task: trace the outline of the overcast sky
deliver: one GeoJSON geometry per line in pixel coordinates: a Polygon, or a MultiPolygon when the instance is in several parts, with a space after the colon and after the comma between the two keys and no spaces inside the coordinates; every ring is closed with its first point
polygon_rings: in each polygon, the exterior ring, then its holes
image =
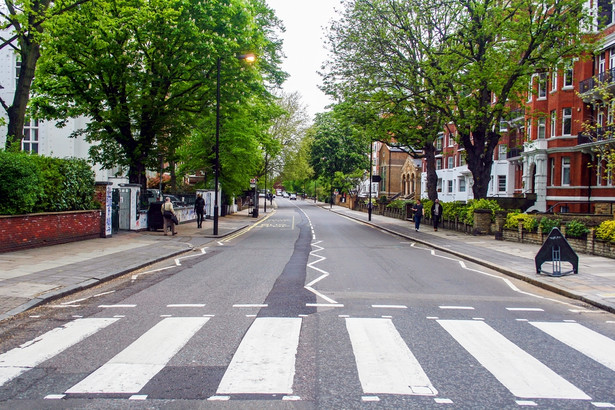
{"type": "Polygon", "coordinates": [[[278,18],[282,20],[287,31],[282,34],[284,42],[284,52],[286,56],[282,68],[291,75],[282,88],[287,92],[299,91],[311,117],[316,113],[325,111],[325,106],[331,103],[330,99],[317,88],[322,79],[317,73],[326,57],[326,52],[324,46],[324,28],[328,26],[331,19],[335,17],[334,8],[339,8],[339,0],[266,0],[268,5],[275,11],[278,18]]]}

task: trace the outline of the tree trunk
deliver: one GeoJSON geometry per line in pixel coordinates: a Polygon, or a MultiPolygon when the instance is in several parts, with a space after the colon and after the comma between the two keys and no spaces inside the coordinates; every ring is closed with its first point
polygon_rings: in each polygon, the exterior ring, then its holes
{"type": "Polygon", "coordinates": [[[426,171],[427,177],[426,182],[427,184],[428,198],[433,201],[438,198],[437,189],[437,181],[438,179],[436,171],[435,160],[435,152],[436,150],[433,143],[426,143],[423,148],[426,162],[426,171]]]}
{"type": "MultiPolygon", "coordinates": [[[[473,144],[464,144],[467,156],[467,165],[473,176],[473,181],[472,190],[475,199],[479,199],[486,198],[488,191],[491,178],[491,172],[493,161],[493,153],[500,136],[494,132],[489,132],[473,131],[473,144]]],[[[464,137],[469,141],[469,136],[464,137]]]]}
{"type": "Polygon", "coordinates": [[[21,149],[21,141],[23,138],[23,130],[25,122],[26,109],[29,101],[31,85],[33,80],[37,61],[40,56],[40,46],[28,37],[20,41],[21,49],[21,66],[13,99],[12,105],[7,108],[8,123],[7,126],[7,136],[5,146],[8,151],[12,146],[19,144],[17,149],[21,149]]]}

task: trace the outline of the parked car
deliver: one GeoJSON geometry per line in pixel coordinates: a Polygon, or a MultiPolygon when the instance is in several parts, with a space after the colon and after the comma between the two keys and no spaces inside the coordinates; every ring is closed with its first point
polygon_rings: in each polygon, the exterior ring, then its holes
{"type": "Polygon", "coordinates": [[[291,200],[295,200],[297,199],[297,195],[295,193],[291,193],[290,196],[289,200],[290,199],[291,200]]]}
{"type": "Polygon", "coordinates": [[[174,207],[182,207],[187,205],[177,197],[173,195],[169,195],[165,194],[164,197],[165,201],[168,196],[170,198],[172,203],[174,207]]]}

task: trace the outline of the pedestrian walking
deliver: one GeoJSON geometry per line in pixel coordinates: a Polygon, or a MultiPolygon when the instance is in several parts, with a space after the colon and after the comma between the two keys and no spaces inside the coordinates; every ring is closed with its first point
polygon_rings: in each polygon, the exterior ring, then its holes
{"type": "Polygon", "coordinates": [[[415,222],[415,231],[419,231],[421,221],[424,214],[424,209],[422,204],[420,200],[417,200],[416,204],[414,205],[412,209],[414,213],[413,218],[415,222]]]}
{"type": "Polygon", "coordinates": [[[438,231],[438,225],[442,216],[443,210],[443,206],[439,203],[439,199],[436,198],[431,208],[431,215],[433,223],[434,231],[438,231]]]}
{"type": "Polygon", "coordinates": [[[204,210],[205,202],[203,198],[202,199],[202,194],[198,194],[195,203],[195,210],[197,218],[197,228],[202,228],[202,224],[204,215],[204,210]]]}
{"type": "Polygon", "coordinates": [[[173,207],[173,205],[170,200],[170,197],[166,197],[164,202],[161,208],[161,212],[163,216],[163,226],[164,234],[166,237],[169,226],[171,229],[172,235],[176,235],[177,233],[175,230],[175,225],[172,219],[175,214],[173,207]]]}

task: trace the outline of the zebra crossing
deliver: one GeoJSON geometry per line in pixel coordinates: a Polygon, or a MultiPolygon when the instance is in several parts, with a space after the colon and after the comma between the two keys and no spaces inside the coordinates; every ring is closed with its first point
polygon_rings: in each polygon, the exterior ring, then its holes
{"type": "MultiPolygon", "coordinates": [[[[296,364],[304,317],[259,317],[254,319],[235,351],[210,400],[230,400],[237,395],[278,395],[290,400],[302,400],[293,386],[298,370],[296,364]]],[[[450,399],[439,397],[438,385],[443,381],[431,379],[396,327],[394,318],[388,317],[365,318],[357,317],[340,317],[344,322],[346,333],[340,336],[349,341],[361,390],[356,392],[366,400],[376,400],[378,395],[420,396],[433,397],[436,403],[448,403],[450,399]]],[[[593,400],[591,396],[573,383],[568,376],[559,374],[531,354],[528,346],[518,346],[484,320],[454,319],[433,319],[447,334],[517,399],[593,400]]],[[[49,398],[69,398],[73,395],[88,395],[123,394],[144,399],[139,394],[152,379],[157,376],[197,333],[207,331],[209,322],[216,318],[210,317],[164,317],[112,358],[63,392],[50,392],[49,398]]],[[[0,355],[0,388],[16,378],[25,377],[27,372],[97,333],[121,322],[121,317],[107,318],[79,318],[0,355]]],[[[578,323],[530,321],[518,324],[538,331],[605,367],[611,379],[615,377],[615,341],[578,323]]],[[[600,408],[613,403],[601,403],[600,408]]]]}

